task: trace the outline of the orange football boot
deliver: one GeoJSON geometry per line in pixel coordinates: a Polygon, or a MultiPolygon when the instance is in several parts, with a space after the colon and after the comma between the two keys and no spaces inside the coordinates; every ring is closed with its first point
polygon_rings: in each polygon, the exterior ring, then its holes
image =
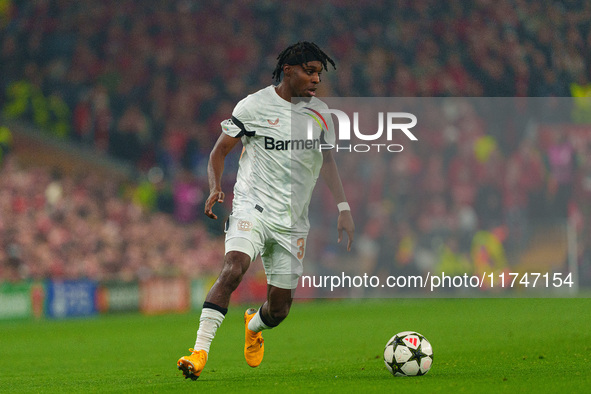
{"type": "Polygon", "coordinates": [[[189,378],[195,380],[199,377],[207,361],[208,355],[205,350],[200,350],[196,351],[193,349],[189,349],[192,354],[188,356],[184,356],[179,359],[177,363],[178,369],[182,371],[185,379],[189,378]]]}
{"type": "Polygon", "coordinates": [[[248,325],[250,321],[255,315],[258,310],[251,308],[246,310],[244,315],[245,327],[245,339],[244,354],[247,364],[252,367],[258,367],[262,361],[264,353],[264,341],[261,332],[255,332],[249,329],[248,325]]]}

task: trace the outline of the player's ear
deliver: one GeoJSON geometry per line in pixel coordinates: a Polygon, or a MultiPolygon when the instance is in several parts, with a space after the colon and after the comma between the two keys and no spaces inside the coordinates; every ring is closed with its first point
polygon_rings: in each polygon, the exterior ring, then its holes
{"type": "Polygon", "coordinates": [[[283,66],[283,69],[284,77],[290,77],[293,69],[291,65],[287,65],[287,64],[283,66]]]}

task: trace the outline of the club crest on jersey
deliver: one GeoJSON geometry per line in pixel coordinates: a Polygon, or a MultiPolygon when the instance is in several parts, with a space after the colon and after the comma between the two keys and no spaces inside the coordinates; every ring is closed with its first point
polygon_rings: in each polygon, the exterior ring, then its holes
{"type": "Polygon", "coordinates": [[[239,223],[238,221],[237,226],[238,230],[243,231],[251,231],[253,227],[253,226],[252,222],[245,220],[239,220],[239,223]]]}

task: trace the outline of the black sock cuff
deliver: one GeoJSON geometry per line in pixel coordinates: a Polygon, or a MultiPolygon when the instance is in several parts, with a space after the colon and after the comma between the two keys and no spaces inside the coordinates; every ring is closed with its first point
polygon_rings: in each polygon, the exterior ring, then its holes
{"type": "Polygon", "coordinates": [[[221,313],[225,316],[227,314],[228,310],[227,308],[223,308],[215,304],[206,301],[203,305],[203,308],[206,308],[213,309],[221,313]]]}
{"type": "Polygon", "coordinates": [[[267,320],[262,312],[262,307],[261,308],[258,312],[260,315],[262,321],[266,326],[270,328],[274,328],[275,327],[279,325],[271,323],[267,320]]]}

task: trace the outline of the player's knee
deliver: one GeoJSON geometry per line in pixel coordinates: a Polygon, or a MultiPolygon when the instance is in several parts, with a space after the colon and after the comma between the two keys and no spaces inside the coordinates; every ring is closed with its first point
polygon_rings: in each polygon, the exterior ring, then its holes
{"type": "Polygon", "coordinates": [[[220,278],[223,283],[230,287],[236,288],[241,282],[242,278],[249,266],[249,261],[246,261],[242,256],[234,255],[230,253],[225,258],[224,264],[220,278]]]}
{"type": "Polygon", "coordinates": [[[242,270],[238,267],[231,265],[225,265],[223,269],[219,279],[223,283],[227,286],[232,288],[236,288],[240,283],[244,274],[242,270]]]}

